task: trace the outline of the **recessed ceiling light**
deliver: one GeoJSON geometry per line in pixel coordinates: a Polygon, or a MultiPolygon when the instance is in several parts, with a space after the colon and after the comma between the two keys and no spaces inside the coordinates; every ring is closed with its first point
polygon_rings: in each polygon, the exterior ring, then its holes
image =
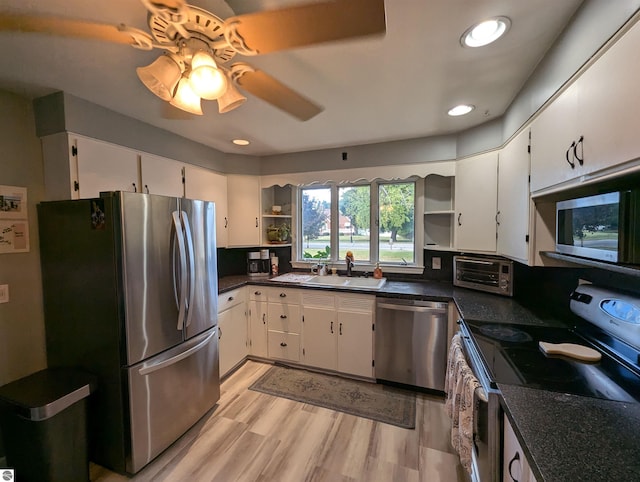
{"type": "Polygon", "coordinates": [[[251,143],[247,140],[243,139],[235,139],[231,141],[236,145],[241,146],[245,146],[250,144],[251,143]]]}
{"type": "Polygon", "coordinates": [[[469,47],[479,47],[487,45],[495,41],[502,36],[509,30],[511,23],[510,19],[506,17],[495,17],[472,26],[461,36],[461,45],[469,47]]]}
{"type": "Polygon", "coordinates": [[[461,104],[456,106],[452,108],[448,111],[448,115],[453,116],[461,116],[467,114],[473,110],[476,107],[472,105],[461,104]]]}

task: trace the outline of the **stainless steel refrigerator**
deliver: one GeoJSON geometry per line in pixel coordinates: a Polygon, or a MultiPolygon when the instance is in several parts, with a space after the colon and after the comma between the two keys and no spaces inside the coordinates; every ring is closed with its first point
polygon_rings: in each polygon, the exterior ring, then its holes
{"type": "Polygon", "coordinates": [[[176,440],[214,406],[220,395],[218,357],[217,314],[217,275],[214,203],[136,193],[103,193],[97,199],[45,202],[38,205],[48,366],[77,366],[98,376],[98,387],[89,404],[89,426],[91,457],[92,461],[118,472],[136,473],[176,440]]]}

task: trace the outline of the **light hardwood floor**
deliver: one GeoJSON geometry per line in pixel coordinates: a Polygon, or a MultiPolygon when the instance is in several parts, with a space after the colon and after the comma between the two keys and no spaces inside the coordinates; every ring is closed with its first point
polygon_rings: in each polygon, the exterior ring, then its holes
{"type": "Polygon", "coordinates": [[[247,388],[272,365],[249,361],[222,383],[220,400],[216,407],[154,461],[130,480],[91,463],[91,480],[100,482],[145,481],[209,481],[232,482],[238,481],[287,482],[316,481],[339,482],[379,482],[425,481],[461,482],[466,480],[465,474],[449,444],[449,426],[442,399],[421,394],[417,398],[416,430],[409,430],[342,413],[252,391],[247,388]]]}

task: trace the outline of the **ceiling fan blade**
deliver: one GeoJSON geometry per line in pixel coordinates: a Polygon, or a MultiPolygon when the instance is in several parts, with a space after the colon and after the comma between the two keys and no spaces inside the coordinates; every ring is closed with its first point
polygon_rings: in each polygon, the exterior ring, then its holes
{"type": "Polygon", "coordinates": [[[252,71],[248,71],[238,78],[237,83],[241,88],[272,105],[303,121],[308,120],[323,111],[323,108],[317,105],[264,72],[257,70],[252,71]]]}
{"type": "Polygon", "coordinates": [[[261,54],[326,42],[384,33],[386,29],[384,0],[335,0],[249,14],[232,17],[225,21],[225,25],[229,25],[242,40],[247,48],[261,54]]]}
{"type": "Polygon", "coordinates": [[[47,16],[38,16],[18,14],[13,14],[6,12],[0,12],[0,31],[41,33],[51,35],[98,40],[131,45],[132,41],[131,35],[118,29],[117,25],[104,24],[47,16]]]}

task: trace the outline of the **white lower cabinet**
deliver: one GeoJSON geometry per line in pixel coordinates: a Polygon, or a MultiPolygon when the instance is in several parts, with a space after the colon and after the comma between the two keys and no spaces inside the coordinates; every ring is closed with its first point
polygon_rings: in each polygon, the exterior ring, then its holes
{"type": "Polygon", "coordinates": [[[371,295],[321,293],[310,291],[303,293],[303,363],[310,366],[373,379],[373,332],[375,297],[371,295]]]}
{"type": "Polygon", "coordinates": [[[224,376],[245,359],[248,354],[248,336],[246,302],[245,288],[241,288],[225,293],[218,295],[219,358],[220,376],[224,376]]]}
{"type": "Polygon", "coordinates": [[[303,324],[304,328],[303,363],[310,366],[330,370],[337,370],[337,346],[338,326],[337,313],[335,307],[335,295],[331,293],[326,293],[315,291],[310,291],[303,294],[303,324]]]}
{"type": "Polygon", "coordinates": [[[248,304],[249,322],[249,353],[253,356],[261,358],[268,358],[268,350],[267,337],[268,333],[267,326],[267,310],[268,304],[267,289],[262,286],[248,286],[249,300],[248,304]]]}
{"type": "Polygon", "coordinates": [[[504,429],[503,452],[503,482],[536,482],[536,479],[532,471],[510,423],[506,415],[504,415],[504,429]]]}
{"type": "Polygon", "coordinates": [[[268,353],[269,358],[278,359],[295,362],[300,362],[300,336],[302,325],[302,321],[300,305],[301,293],[304,290],[283,288],[269,288],[267,291],[268,305],[267,309],[268,353]]]}

